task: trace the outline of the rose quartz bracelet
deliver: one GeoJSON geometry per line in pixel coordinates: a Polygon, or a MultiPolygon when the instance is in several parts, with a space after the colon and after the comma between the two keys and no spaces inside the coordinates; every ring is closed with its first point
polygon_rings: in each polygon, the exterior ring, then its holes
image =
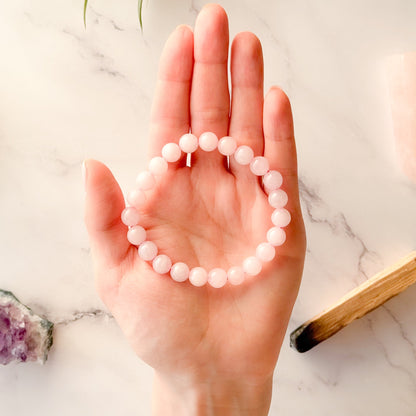
{"type": "Polygon", "coordinates": [[[177,282],[183,282],[189,279],[190,283],[199,287],[209,283],[212,287],[219,288],[225,285],[227,281],[234,285],[241,284],[247,276],[255,276],[261,272],[263,262],[270,262],[275,256],[275,247],[282,245],[287,238],[283,228],[290,223],[291,217],[289,211],[284,208],[288,201],[288,195],[280,188],[283,181],[282,175],[278,171],[269,169],[269,162],[265,157],[259,156],[255,157],[252,149],[245,145],[237,146],[236,140],[229,136],[224,137],[219,140],[213,132],[205,132],[198,138],[192,134],[186,134],[181,137],[178,144],[170,142],[162,147],[162,155],[151,159],[148,166],[148,170],[141,172],[137,177],[137,188],[128,193],[127,198],[128,205],[123,211],[121,217],[123,223],[129,227],[127,235],[128,241],[133,245],[138,246],[138,254],[142,260],[152,262],[152,266],[155,272],[162,275],[169,273],[173,280],[177,282]],[[165,254],[158,254],[158,248],[154,242],[147,240],[146,230],[140,224],[140,214],[138,210],[146,201],[145,191],[151,190],[156,185],[156,179],[167,171],[169,163],[177,162],[181,157],[183,153],[193,153],[198,147],[206,152],[210,152],[216,149],[224,156],[231,157],[240,165],[248,165],[253,174],[262,178],[263,186],[268,195],[268,203],[275,208],[271,216],[272,227],[268,231],[266,237],[267,241],[261,243],[257,246],[255,255],[247,257],[240,265],[230,267],[227,271],[221,268],[214,268],[208,272],[202,267],[196,267],[189,269],[188,265],[182,262],[172,264],[172,260],[165,254]]]}

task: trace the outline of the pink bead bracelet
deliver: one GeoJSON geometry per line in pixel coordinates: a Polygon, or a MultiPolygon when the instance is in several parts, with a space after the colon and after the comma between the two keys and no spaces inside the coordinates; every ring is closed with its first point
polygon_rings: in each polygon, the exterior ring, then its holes
{"type": "Polygon", "coordinates": [[[198,138],[192,134],[185,134],[179,139],[179,144],[169,143],[162,147],[162,157],[158,156],[151,159],[148,166],[148,170],[141,172],[137,177],[137,188],[128,193],[127,198],[128,206],[124,209],[121,215],[122,222],[129,227],[127,238],[132,245],[138,246],[138,254],[142,260],[152,262],[152,266],[155,272],[162,275],[169,273],[173,280],[177,282],[183,282],[189,279],[190,283],[199,287],[209,283],[212,287],[219,288],[225,285],[227,281],[234,285],[239,285],[245,280],[246,275],[255,276],[261,272],[263,262],[270,262],[275,256],[275,247],[282,245],[286,239],[284,228],[291,222],[291,216],[288,210],[284,208],[288,201],[287,193],[280,188],[283,181],[282,175],[277,170],[270,170],[267,158],[260,156],[255,157],[252,149],[245,145],[237,146],[236,140],[229,136],[224,137],[219,140],[213,132],[205,132],[198,138]],[[140,215],[138,210],[146,201],[145,191],[149,191],[155,186],[157,179],[167,171],[169,163],[177,162],[181,157],[183,153],[193,153],[199,148],[207,152],[217,149],[223,156],[232,157],[239,165],[248,165],[253,174],[262,178],[263,186],[268,195],[268,201],[271,207],[275,208],[271,216],[272,226],[267,232],[266,241],[259,244],[256,249],[255,255],[247,257],[240,266],[233,266],[226,271],[221,268],[215,268],[208,272],[202,267],[196,267],[189,269],[188,265],[182,262],[172,264],[172,260],[165,254],[158,254],[158,248],[154,242],[147,240],[146,230],[139,225],[140,215]]]}

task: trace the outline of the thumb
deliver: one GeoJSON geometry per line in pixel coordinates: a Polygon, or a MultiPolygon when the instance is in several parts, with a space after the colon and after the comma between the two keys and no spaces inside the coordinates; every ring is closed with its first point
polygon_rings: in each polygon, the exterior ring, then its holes
{"type": "Polygon", "coordinates": [[[130,245],[126,237],[127,227],[121,222],[121,213],[125,206],[123,195],[119,186],[109,169],[103,164],[95,160],[89,159],[84,162],[85,189],[86,193],[85,210],[85,221],[90,240],[91,248],[94,261],[106,267],[113,267],[119,265],[126,255],[130,245]]]}

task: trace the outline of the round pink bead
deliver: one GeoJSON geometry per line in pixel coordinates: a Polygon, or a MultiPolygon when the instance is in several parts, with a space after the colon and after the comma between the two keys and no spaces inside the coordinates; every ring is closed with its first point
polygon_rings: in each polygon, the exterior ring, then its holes
{"type": "Polygon", "coordinates": [[[208,282],[212,287],[217,288],[223,287],[226,284],[227,280],[227,274],[225,270],[221,268],[214,268],[209,272],[208,277],[208,282]]]}
{"type": "Polygon", "coordinates": [[[235,151],[237,147],[237,143],[236,143],[235,139],[229,136],[224,136],[226,137],[221,138],[218,143],[218,149],[220,153],[226,156],[228,156],[232,155],[235,151]]]}
{"type": "Polygon", "coordinates": [[[154,259],[156,257],[158,249],[155,243],[151,241],[143,241],[138,248],[138,253],[140,257],[141,258],[146,261],[150,261],[154,259]]]}
{"type": "Polygon", "coordinates": [[[126,225],[128,226],[132,226],[137,225],[140,219],[140,215],[138,211],[133,207],[126,207],[123,211],[121,215],[122,222],[126,225]]]}
{"type": "Polygon", "coordinates": [[[273,227],[268,230],[267,235],[267,239],[270,244],[274,246],[279,246],[283,244],[285,242],[286,238],[286,234],[284,230],[278,227],[273,227]]]}
{"type": "Polygon", "coordinates": [[[188,153],[192,153],[196,151],[198,147],[198,139],[195,135],[188,133],[189,134],[185,134],[180,138],[179,142],[179,146],[183,152],[188,153]]]}
{"type": "Polygon", "coordinates": [[[168,162],[175,162],[179,160],[181,156],[181,150],[178,144],[174,143],[168,143],[162,147],[162,155],[164,159],[168,162]]]}
{"type": "Polygon", "coordinates": [[[166,255],[162,254],[163,255],[157,255],[153,260],[152,264],[154,271],[160,274],[165,274],[169,272],[172,265],[172,262],[170,258],[166,255]]]}
{"type": "Polygon", "coordinates": [[[256,249],[256,257],[263,262],[268,262],[272,260],[275,256],[275,249],[270,243],[264,242],[258,245],[256,249]]]}
{"type": "Polygon", "coordinates": [[[256,156],[250,163],[250,169],[252,173],[258,176],[262,176],[266,174],[268,172],[269,168],[269,164],[268,160],[264,157],[260,156],[256,156]]]}
{"type": "Polygon", "coordinates": [[[129,229],[128,233],[127,234],[128,241],[132,244],[138,246],[146,240],[146,232],[144,228],[138,225],[129,229]]]}
{"type": "Polygon", "coordinates": [[[270,205],[275,208],[282,208],[287,204],[288,200],[288,196],[285,191],[282,190],[282,189],[278,189],[273,191],[269,194],[268,199],[270,205]]]}
{"type": "Polygon", "coordinates": [[[127,200],[129,204],[136,208],[140,207],[144,204],[146,200],[146,196],[142,189],[135,189],[131,191],[130,191],[127,196],[127,200]]]}
{"type": "Polygon", "coordinates": [[[189,280],[193,285],[198,287],[203,286],[207,283],[208,277],[208,275],[205,269],[201,267],[195,267],[190,270],[189,276],[189,280]]]}
{"type": "Polygon", "coordinates": [[[261,262],[258,258],[254,256],[251,256],[246,258],[243,262],[243,269],[245,273],[251,276],[255,276],[259,274],[262,268],[262,264],[261,262]]]}
{"type": "Polygon", "coordinates": [[[245,276],[243,268],[238,266],[234,266],[229,269],[227,274],[228,280],[232,285],[238,285],[244,282],[245,278],[245,276]]]}
{"type": "Polygon", "coordinates": [[[280,188],[283,182],[283,178],[280,172],[279,172],[275,170],[271,170],[265,174],[263,178],[263,182],[265,189],[269,192],[274,190],[280,188]]]}
{"type": "Polygon", "coordinates": [[[187,280],[189,275],[189,268],[186,263],[181,262],[177,262],[171,267],[170,274],[173,280],[177,282],[183,282],[187,280]]]}
{"type": "Polygon", "coordinates": [[[168,169],[168,163],[163,157],[157,156],[151,159],[149,163],[149,171],[154,175],[163,175],[168,169]]]}
{"type": "Polygon", "coordinates": [[[291,216],[289,212],[289,211],[284,208],[278,208],[277,210],[276,208],[272,214],[271,219],[273,224],[278,227],[285,227],[289,224],[291,220],[291,216]]]}
{"type": "Polygon", "coordinates": [[[199,138],[199,145],[201,149],[207,152],[209,152],[215,150],[218,144],[218,139],[217,137],[214,133],[210,132],[205,132],[204,134],[203,132],[199,138]]]}
{"type": "Polygon", "coordinates": [[[234,157],[237,163],[241,165],[249,165],[252,160],[254,156],[254,152],[253,151],[249,146],[243,145],[237,148],[234,153],[234,157]]]}
{"type": "Polygon", "coordinates": [[[149,190],[153,188],[156,182],[154,176],[148,171],[143,171],[138,174],[136,181],[139,188],[143,190],[149,190]]]}

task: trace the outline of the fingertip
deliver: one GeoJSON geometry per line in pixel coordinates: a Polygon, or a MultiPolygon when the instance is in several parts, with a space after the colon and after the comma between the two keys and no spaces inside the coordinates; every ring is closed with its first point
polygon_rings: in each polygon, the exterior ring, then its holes
{"type": "Polygon", "coordinates": [[[253,33],[249,31],[244,31],[237,33],[233,40],[232,47],[233,47],[239,46],[241,44],[245,46],[245,50],[249,51],[253,51],[254,53],[259,54],[259,52],[262,52],[262,48],[261,43],[258,37],[253,33]]]}
{"type": "Polygon", "coordinates": [[[269,90],[265,98],[263,116],[264,142],[264,154],[269,160],[274,169],[280,170],[284,175],[296,177],[297,173],[297,159],[292,112],[290,102],[288,97],[282,89],[276,86],[272,86],[269,90]]]}
{"type": "Polygon", "coordinates": [[[166,42],[160,58],[159,67],[159,80],[166,81],[183,82],[190,81],[192,75],[193,57],[193,31],[188,25],[180,25],[172,32],[166,42]]]}
{"type": "Polygon", "coordinates": [[[115,180],[111,172],[107,166],[103,163],[97,160],[89,158],[90,159],[85,159],[83,163],[85,171],[86,184],[90,187],[95,187],[98,185],[102,186],[106,186],[110,180],[111,182],[115,181],[115,180]]]}
{"type": "Polygon", "coordinates": [[[195,26],[196,30],[198,30],[198,27],[207,25],[213,25],[217,27],[223,27],[221,28],[227,27],[228,31],[228,17],[226,12],[224,8],[218,4],[213,3],[209,3],[204,6],[199,13],[196,19],[195,26]]]}
{"type": "Polygon", "coordinates": [[[181,24],[177,26],[175,30],[176,30],[185,35],[189,34],[188,33],[192,34],[193,32],[193,28],[189,25],[185,24],[181,24]]]}
{"type": "Polygon", "coordinates": [[[105,166],[103,163],[91,158],[88,158],[83,160],[83,168],[87,171],[91,168],[91,169],[95,169],[93,168],[101,165],[104,166],[105,166]]]}
{"type": "Polygon", "coordinates": [[[176,27],[176,29],[172,32],[171,36],[173,37],[177,37],[179,41],[182,45],[184,45],[185,49],[191,45],[192,45],[193,48],[193,28],[190,26],[185,24],[181,24],[176,27]]]}
{"type": "Polygon", "coordinates": [[[224,9],[220,6],[216,4],[205,5],[198,15],[195,24],[195,60],[201,63],[226,63],[228,59],[229,29],[228,24],[228,18],[224,9]]]}
{"type": "Polygon", "coordinates": [[[269,140],[275,141],[294,140],[294,129],[292,111],[290,101],[285,92],[280,88],[276,86],[272,86],[266,95],[264,102],[264,124],[265,138],[269,140]]]}
{"type": "Polygon", "coordinates": [[[121,190],[118,184],[110,170],[105,164],[93,159],[86,159],[84,162],[86,173],[86,195],[85,220],[88,231],[92,234],[108,231],[115,226],[122,225],[120,218],[121,211],[124,209],[124,198],[121,190]]]}
{"type": "Polygon", "coordinates": [[[224,8],[220,5],[216,3],[208,3],[204,5],[199,14],[199,16],[203,13],[208,12],[217,14],[218,16],[227,18],[227,14],[224,8]]]}
{"type": "Polygon", "coordinates": [[[289,98],[282,88],[278,87],[280,86],[272,85],[266,95],[265,100],[270,106],[270,110],[272,110],[272,114],[276,117],[283,115],[288,115],[292,116],[291,108],[291,104],[289,98]]]}
{"type": "Polygon", "coordinates": [[[252,88],[260,88],[263,100],[263,74],[264,70],[263,65],[263,53],[261,43],[257,36],[250,32],[239,32],[234,39],[231,48],[231,63],[232,85],[236,86],[252,88]]]}
{"type": "Polygon", "coordinates": [[[289,100],[285,92],[284,92],[282,88],[276,85],[272,85],[269,89],[268,93],[275,94],[286,97],[287,100],[289,100]]]}

